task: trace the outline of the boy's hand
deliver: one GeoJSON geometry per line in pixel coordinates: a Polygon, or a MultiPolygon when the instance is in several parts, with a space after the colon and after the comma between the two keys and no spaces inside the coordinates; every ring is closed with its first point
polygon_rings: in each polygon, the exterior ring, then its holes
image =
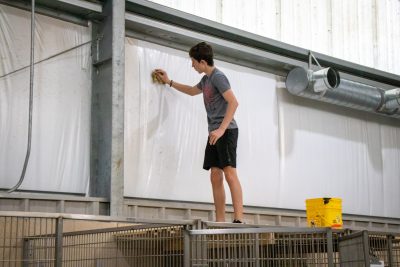
{"type": "Polygon", "coordinates": [[[156,69],[155,72],[155,76],[156,74],[158,78],[165,84],[169,84],[170,82],[170,81],[167,74],[164,70],[160,69],[156,69]]]}
{"type": "Polygon", "coordinates": [[[213,131],[209,134],[209,141],[210,145],[215,145],[219,138],[224,134],[225,130],[219,128],[213,131]]]}

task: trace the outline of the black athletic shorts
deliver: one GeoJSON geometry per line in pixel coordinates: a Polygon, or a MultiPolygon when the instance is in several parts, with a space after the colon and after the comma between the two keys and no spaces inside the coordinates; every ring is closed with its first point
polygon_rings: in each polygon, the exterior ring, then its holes
{"type": "Polygon", "coordinates": [[[209,138],[208,138],[206,147],[203,168],[208,171],[212,167],[217,167],[221,169],[227,166],[231,166],[236,168],[236,154],[238,135],[238,128],[234,129],[227,129],[224,134],[224,135],[220,137],[217,141],[215,145],[210,145],[209,142],[209,138]]]}

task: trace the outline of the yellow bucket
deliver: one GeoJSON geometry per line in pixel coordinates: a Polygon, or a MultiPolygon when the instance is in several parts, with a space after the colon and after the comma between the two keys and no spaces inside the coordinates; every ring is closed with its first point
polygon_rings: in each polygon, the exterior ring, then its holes
{"type": "Polygon", "coordinates": [[[336,229],[340,229],[343,227],[342,216],[342,200],[339,198],[317,198],[313,199],[306,199],[306,208],[307,220],[308,226],[313,227],[331,227],[336,229]]]}

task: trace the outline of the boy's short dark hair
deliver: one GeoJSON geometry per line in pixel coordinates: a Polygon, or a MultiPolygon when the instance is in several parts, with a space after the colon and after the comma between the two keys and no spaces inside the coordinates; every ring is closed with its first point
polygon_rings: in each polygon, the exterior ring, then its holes
{"type": "Polygon", "coordinates": [[[209,66],[214,66],[213,53],[212,47],[208,44],[206,42],[202,42],[192,47],[189,52],[190,57],[198,61],[199,62],[202,60],[206,61],[209,66]]]}

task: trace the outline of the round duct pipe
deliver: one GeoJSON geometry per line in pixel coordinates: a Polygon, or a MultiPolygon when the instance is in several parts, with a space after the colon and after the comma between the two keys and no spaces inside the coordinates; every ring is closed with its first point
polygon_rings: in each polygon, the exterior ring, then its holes
{"type": "Polygon", "coordinates": [[[344,79],[340,79],[339,74],[333,68],[327,68],[314,72],[311,70],[308,71],[301,67],[296,67],[289,72],[286,81],[286,87],[291,94],[338,105],[371,112],[378,113],[385,115],[398,117],[400,113],[400,89],[398,88],[386,91],[380,88],[344,79]]]}
{"type": "Polygon", "coordinates": [[[330,68],[326,68],[316,71],[309,70],[308,72],[309,80],[311,83],[314,92],[322,92],[327,90],[328,89],[333,89],[338,87],[340,83],[340,77],[338,72],[334,69],[329,67],[330,68]]]}
{"type": "Polygon", "coordinates": [[[384,109],[388,112],[397,112],[400,108],[400,88],[396,88],[394,89],[393,89],[385,91],[384,96],[385,104],[383,105],[384,109]]]}
{"type": "Polygon", "coordinates": [[[290,93],[297,95],[300,95],[308,89],[311,92],[323,92],[329,89],[334,89],[338,87],[340,83],[340,75],[335,69],[331,68],[326,68],[316,71],[308,70],[308,71],[301,67],[296,67],[289,72],[286,81],[286,86],[290,93]]]}
{"type": "Polygon", "coordinates": [[[388,101],[387,101],[384,106],[386,110],[393,111],[397,111],[400,107],[400,100],[398,99],[392,99],[388,101]]]}
{"type": "Polygon", "coordinates": [[[329,102],[344,106],[349,107],[356,109],[365,110],[375,112],[382,104],[383,90],[376,87],[371,86],[348,80],[342,79],[339,87],[334,90],[329,90],[325,93],[324,98],[329,102]]]}

